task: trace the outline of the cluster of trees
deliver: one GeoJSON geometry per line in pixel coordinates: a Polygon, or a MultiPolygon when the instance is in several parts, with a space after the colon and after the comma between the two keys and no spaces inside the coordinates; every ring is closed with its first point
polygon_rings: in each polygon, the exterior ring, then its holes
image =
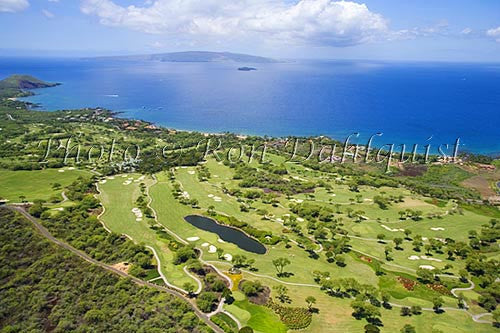
{"type": "Polygon", "coordinates": [[[136,201],[137,206],[147,218],[154,218],[153,212],[151,208],[148,205],[148,199],[146,191],[146,186],[144,183],[140,183],[140,188],[141,194],[136,201]]]}
{"type": "Polygon", "coordinates": [[[124,279],[90,264],[49,242],[39,235],[24,218],[5,209],[0,209],[0,277],[2,284],[0,291],[0,331],[5,332],[50,331],[59,332],[75,331],[98,332],[144,332],[185,331],[210,332],[212,330],[199,320],[188,303],[168,294],[146,287],[139,287],[128,279],[124,279]]]}
{"type": "Polygon", "coordinates": [[[243,188],[248,188],[255,187],[274,191],[289,195],[313,191],[316,186],[314,183],[298,181],[294,179],[286,180],[279,174],[262,169],[257,169],[245,164],[241,163],[235,167],[234,179],[242,181],[238,185],[243,188]]]}
{"type": "Polygon", "coordinates": [[[310,220],[318,219],[319,221],[328,222],[332,221],[334,217],[334,213],[333,213],[332,209],[324,205],[321,205],[308,202],[293,204],[290,206],[290,210],[294,213],[303,218],[310,220]]]}
{"type": "Polygon", "coordinates": [[[258,229],[252,226],[245,222],[239,220],[232,216],[228,216],[219,214],[212,210],[207,213],[218,222],[222,224],[234,227],[242,230],[246,233],[260,241],[262,243],[267,244],[274,245],[280,242],[281,238],[272,234],[272,232],[258,229]]]}
{"type": "Polygon", "coordinates": [[[199,182],[206,181],[211,178],[211,174],[208,168],[204,165],[198,165],[197,170],[197,175],[199,182]]]}

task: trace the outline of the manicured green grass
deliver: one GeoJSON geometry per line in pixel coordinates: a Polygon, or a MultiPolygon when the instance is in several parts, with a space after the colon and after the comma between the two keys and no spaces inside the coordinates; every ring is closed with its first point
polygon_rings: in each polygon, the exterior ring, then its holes
{"type": "Polygon", "coordinates": [[[21,202],[20,196],[25,196],[27,201],[32,201],[38,199],[47,200],[54,195],[58,195],[62,199],[60,195],[62,188],[69,185],[80,176],[89,177],[91,176],[90,172],[78,170],[70,170],[64,167],[64,172],[60,172],[56,169],[52,169],[28,171],[18,171],[0,170],[0,198],[7,199],[12,202],[21,202]],[[54,189],[53,185],[57,183],[61,185],[61,189],[54,189]]]}
{"type": "MultiPolygon", "coordinates": [[[[196,283],[195,281],[184,273],[181,265],[173,265],[174,254],[168,247],[166,243],[158,238],[156,232],[150,228],[150,223],[154,223],[154,220],[148,221],[144,216],[143,221],[136,221],[136,217],[132,212],[132,208],[136,207],[135,200],[139,197],[140,193],[138,182],[133,181],[138,179],[140,175],[132,174],[124,178],[115,175],[115,179],[107,179],[105,184],[99,184],[99,188],[101,192],[99,196],[102,203],[105,208],[105,211],[101,218],[105,225],[114,232],[120,234],[125,234],[131,237],[135,242],[142,243],[155,249],[160,259],[161,263],[160,267],[169,282],[180,287],[186,282],[196,283]],[[122,184],[129,178],[133,178],[131,183],[127,185],[122,184]]],[[[148,185],[154,181],[150,178],[147,178],[142,181],[148,185]]]]}
{"type": "Polygon", "coordinates": [[[247,299],[243,300],[234,302],[229,309],[233,307],[237,307],[244,311],[248,312],[250,315],[250,317],[245,324],[253,328],[255,332],[270,333],[270,332],[277,333],[287,333],[287,327],[282,323],[277,315],[271,310],[265,307],[256,305],[251,303],[247,299]]]}

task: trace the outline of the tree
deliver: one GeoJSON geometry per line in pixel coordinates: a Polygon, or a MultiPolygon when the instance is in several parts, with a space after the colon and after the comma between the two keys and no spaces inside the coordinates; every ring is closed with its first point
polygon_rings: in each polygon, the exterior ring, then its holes
{"type": "Polygon", "coordinates": [[[220,248],[217,248],[216,253],[217,251],[217,255],[219,259],[222,259],[223,257],[224,250],[220,248]]]}
{"type": "Polygon", "coordinates": [[[240,290],[247,296],[255,296],[263,290],[265,289],[259,281],[254,282],[246,280],[241,282],[240,286],[240,290]]]}
{"type": "Polygon", "coordinates": [[[341,267],[345,267],[346,266],[345,261],[345,257],[341,255],[337,255],[335,261],[336,259],[336,264],[341,267]]]}
{"type": "Polygon", "coordinates": [[[434,311],[436,312],[440,312],[441,308],[444,303],[441,297],[435,297],[432,299],[433,307],[434,311]]]}
{"type": "Polygon", "coordinates": [[[276,291],[278,300],[280,300],[281,303],[290,303],[291,301],[291,300],[287,293],[288,293],[288,288],[282,285],[279,285],[272,288],[276,291]]]}
{"type": "Polygon", "coordinates": [[[380,331],[380,329],[376,326],[372,324],[368,324],[364,326],[365,333],[379,333],[380,331]]]}
{"type": "Polygon", "coordinates": [[[194,284],[190,283],[191,282],[187,282],[183,284],[183,289],[188,292],[188,294],[191,298],[195,290],[195,288],[194,284]]]}
{"type": "Polygon", "coordinates": [[[272,261],[272,263],[276,269],[277,270],[277,274],[278,276],[282,276],[283,274],[284,267],[290,264],[291,264],[290,260],[286,258],[281,257],[272,261]]]}
{"type": "Polygon", "coordinates": [[[429,283],[433,281],[434,279],[434,275],[432,271],[428,269],[420,268],[418,268],[416,272],[417,275],[420,280],[424,283],[429,283]]]}
{"type": "Polygon", "coordinates": [[[403,239],[398,237],[397,237],[393,239],[393,241],[395,245],[395,249],[399,250],[401,249],[400,246],[403,242],[403,239]]]}
{"type": "Polygon", "coordinates": [[[390,260],[391,258],[390,259],[389,255],[392,251],[392,247],[388,245],[387,245],[384,250],[386,260],[390,260]]]}
{"type": "Polygon", "coordinates": [[[312,306],[316,303],[316,298],[312,296],[307,296],[305,300],[308,305],[308,310],[310,311],[312,310],[312,306]]]}
{"type": "Polygon", "coordinates": [[[406,324],[401,330],[402,333],[416,333],[416,328],[409,324],[406,324]]]}
{"type": "Polygon", "coordinates": [[[404,307],[401,308],[400,312],[401,316],[411,316],[411,311],[409,307],[404,306],[404,307]]]}
{"type": "Polygon", "coordinates": [[[232,260],[234,267],[238,268],[243,267],[244,267],[246,263],[247,257],[243,255],[234,255],[232,260]]]}
{"type": "Polygon", "coordinates": [[[378,308],[371,304],[358,300],[356,300],[351,303],[351,307],[352,307],[354,311],[352,314],[356,319],[360,319],[364,318],[370,321],[374,320],[376,318],[381,316],[381,314],[378,308]]]}
{"type": "Polygon", "coordinates": [[[383,291],[381,294],[382,304],[384,307],[385,308],[390,308],[390,306],[389,302],[391,298],[391,296],[387,291],[383,291]]]}
{"type": "Polygon", "coordinates": [[[381,233],[377,235],[377,238],[379,243],[383,243],[383,241],[385,238],[385,234],[381,233]]]}
{"type": "Polygon", "coordinates": [[[412,231],[408,229],[406,229],[405,228],[404,233],[406,237],[406,239],[410,239],[409,236],[411,235],[412,231]]]}
{"type": "Polygon", "coordinates": [[[492,313],[494,324],[495,327],[500,327],[500,307],[497,307],[492,313]]]}
{"type": "Polygon", "coordinates": [[[416,305],[415,305],[410,308],[412,314],[415,315],[420,315],[422,312],[422,308],[420,306],[416,305]]]}

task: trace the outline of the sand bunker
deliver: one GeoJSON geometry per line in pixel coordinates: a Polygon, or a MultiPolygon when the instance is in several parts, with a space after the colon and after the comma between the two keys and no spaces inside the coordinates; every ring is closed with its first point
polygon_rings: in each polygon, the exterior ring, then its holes
{"type": "Polygon", "coordinates": [[[213,198],[215,196],[212,194],[208,194],[209,199],[210,198],[213,198]]]}
{"type": "Polygon", "coordinates": [[[434,270],[435,268],[434,266],[428,265],[420,265],[419,268],[424,269],[430,270],[434,270]]]}
{"type": "Polygon", "coordinates": [[[210,253],[216,253],[217,251],[217,249],[214,245],[210,245],[208,251],[210,253]]]}
{"type": "Polygon", "coordinates": [[[396,232],[400,231],[402,232],[405,230],[403,229],[393,229],[387,226],[382,224],[381,227],[382,227],[387,230],[392,232],[396,232]]]}
{"type": "Polygon", "coordinates": [[[194,242],[199,240],[201,238],[197,237],[190,237],[186,239],[190,242],[194,242]]]}
{"type": "Polygon", "coordinates": [[[429,257],[428,257],[424,255],[419,257],[423,260],[425,260],[438,262],[442,262],[442,260],[440,259],[429,257]]]}
{"type": "Polygon", "coordinates": [[[233,258],[231,254],[224,254],[224,256],[223,256],[225,260],[230,261],[232,261],[232,257],[233,258]]]}
{"type": "Polygon", "coordinates": [[[188,171],[188,174],[193,175],[195,174],[195,171],[190,171],[192,170],[188,171]]]}
{"type": "Polygon", "coordinates": [[[429,229],[432,229],[430,230],[437,231],[444,231],[445,229],[441,227],[433,227],[429,229]]]}
{"type": "MultiPolygon", "coordinates": [[[[410,260],[425,260],[439,262],[443,262],[441,261],[443,260],[439,259],[428,257],[424,255],[422,256],[413,255],[407,258],[410,260]]],[[[431,265],[430,267],[432,267],[431,265]]],[[[432,269],[434,269],[433,267],[432,269]]],[[[421,267],[422,269],[422,266],[421,267]]]]}
{"type": "Polygon", "coordinates": [[[59,168],[58,172],[62,173],[66,171],[62,169],[60,169],[59,168]]]}
{"type": "Polygon", "coordinates": [[[200,245],[203,247],[208,247],[209,245],[209,243],[204,243],[200,245]]]}
{"type": "Polygon", "coordinates": [[[302,218],[298,217],[297,220],[299,222],[303,222],[306,221],[302,218]]]}
{"type": "Polygon", "coordinates": [[[105,179],[103,180],[102,181],[101,179],[100,184],[104,184],[108,181],[105,179]]]}
{"type": "Polygon", "coordinates": [[[219,238],[217,241],[220,243],[225,243],[225,241],[219,238]]]}
{"type": "Polygon", "coordinates": [[[135,207],[131,209],[132,213],[136,216],[136,221],[138,222],[142,221],[143,215],[142,211],[139,208],[135,207]]]}

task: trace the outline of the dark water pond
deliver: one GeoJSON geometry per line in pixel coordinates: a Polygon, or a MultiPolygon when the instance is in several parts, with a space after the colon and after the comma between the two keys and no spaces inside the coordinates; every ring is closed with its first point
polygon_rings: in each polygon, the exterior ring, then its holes
{"type": "Polygon", "coordinates": [[[194,215],[190,215],[183,218],[192,225],[202,230],[211,232],[215,233],[223,240],[232,243],[236,245],[240,248],[247,251],[258,254],[262,254],[266,253],[266,249],[261,243],[254,239],[248,236],[243,232],[239,230],[219,224],[215,220],[202,216],[194,215]]]}

